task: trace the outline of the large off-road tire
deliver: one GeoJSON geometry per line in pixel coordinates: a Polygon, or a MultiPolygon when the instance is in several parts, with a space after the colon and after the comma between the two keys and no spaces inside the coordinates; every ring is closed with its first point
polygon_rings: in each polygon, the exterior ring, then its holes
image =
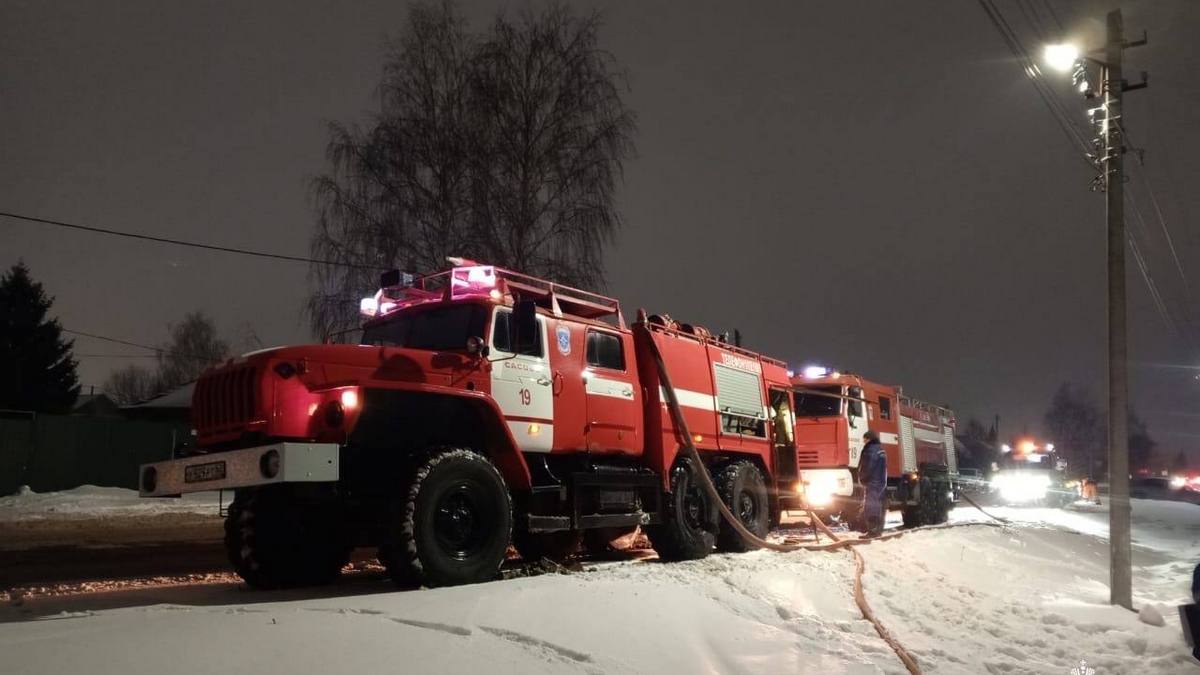
{"type": "Polygon", "coordinates": [[[609,527],[588,529],[583,532],[583,547],[590,555],[603,558],[621,554],[626,547],[617,545],[638,531],[638,525],[628,527],[609,527]]]}
{"type": "Polygon", "coordinates": [[[512,532],[512,511],[511,498],[503,477],[486,457],[466,448],[439,448],[429,452],[416,466],[394,508],[387,538],[381,547],[380,557],[392,578],[400,585],[415,583],[431,586],[475,583],[495,579],[505,558],[512,532]]]}
{"type": "Polygon", "coordinates": [[[564,530],[545,533],[533,533],[526,531],[524,527],[519,526],[514,529],[512,543],[525,562],[530,563],[535,563],[543,559],[547,559],[553,562],[562,562],[578,552],[583,538],[583,533],[578,530],[564,530]]]}
{"type": "Polygon", "coordinates": [[[229,560],[237,573],[253,588],[270,589],[327,584],[335,580],[348,560],[350,550],[341,527],[340,510],[335,500],[306,500],[297,498],[292,486],[282,484],[238,490],[226,517],[224,543],[229,560]]]}
{"type": "MultiPolygon", "coordinates": [[[[716,477],[715,483],[722,498],[733,514],[751,533],[763,539],[770,531],[770,509],[768,492],[762,473],[753,463],[746,461],[735,461],[722,469],[716,477]]],[[[717,540],[717,549],[723,551],[741,552],[758,548],[755,544],[745,540],[725,519],[721,517],[717,540]]]]}
{"type": "Polygon", "coordinates": [[[716,504],[712,503],[694,472],[703,467],[693,467],[690,460],[684,459],[671,471],[670,492],[664,496],[663,523],[646,527],[648,538],[661,559],[667,561],[699,559],[708,556],[715,544],[718,527],[719,512],[716,504]]]}
{"type": "Polygon", "coordinates": [[[936,499],[934,501],[934,507],[932,524],[945,524],[949,519],[949,514],[953,505],[951,499],[946,495],[947,485],[939,483],[935,488],[936,499]]]}
{"type": "Polygon", "coordinates": [[[905,527],[918,527],[938,523],[939,514],[944,510],[934,488],[931,480],[927,477],[922,477],[918,483],[919,495],[916,505],[906,505],[903,510],[903,522],[905,527]]]}

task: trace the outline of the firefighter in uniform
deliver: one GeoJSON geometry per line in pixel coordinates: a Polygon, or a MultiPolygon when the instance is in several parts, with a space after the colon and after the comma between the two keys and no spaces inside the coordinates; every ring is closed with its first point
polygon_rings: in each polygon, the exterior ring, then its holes
{"type": "Polygon", "coordinates": [[[859,462],[859,481],[864,487],[863,519],[865,523],[868,537],[877,536],[882,533],[885,519],[884,504],[886,496],[887,474],[887,461],[886,454],[875,431],[867,431],[863,437],[865,443],[859,462]]]}

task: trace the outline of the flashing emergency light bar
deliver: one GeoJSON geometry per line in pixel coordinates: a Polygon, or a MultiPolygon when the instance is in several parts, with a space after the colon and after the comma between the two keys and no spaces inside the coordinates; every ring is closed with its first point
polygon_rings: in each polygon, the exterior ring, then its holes
{"type": "Polygon", "coordinates": [[[480,295],[488,296],[493,300],[499,300],[502,296],[499,286],[499,277],[494,266],[472,264],[464,267],[454,267],[448,271],[424,277],[417,277],[410,273],[404,273],[394,270],[384,273],[380,279],[381,288],[373,296],[360,299],[360,314],[369,318],[383,315],[403,306],[408,306],[441,298],[480,295]],[[444,283],[443,290],[430,289],[429,285],[436,285],[438,281],[444,283]],[[400,297],[392,297],[387,292],[399,290],[400,297]]]}

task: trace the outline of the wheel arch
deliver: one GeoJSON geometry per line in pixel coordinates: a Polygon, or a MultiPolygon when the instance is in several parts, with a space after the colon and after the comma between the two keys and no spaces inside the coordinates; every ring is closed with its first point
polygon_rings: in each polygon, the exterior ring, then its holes
{"type": "Polygon", "coordinates": [[[423,384],[399,383],[389,386],[373,383],[364,387],[363,409],[348,439],[352,445],[392,450],[398,446],[413,453],[435,445],[447,445],[467,447],[488,457],[497,467],[511,490],[528,490],[532,484],[529,469],[496,403],[484,393],[423,384]]]}

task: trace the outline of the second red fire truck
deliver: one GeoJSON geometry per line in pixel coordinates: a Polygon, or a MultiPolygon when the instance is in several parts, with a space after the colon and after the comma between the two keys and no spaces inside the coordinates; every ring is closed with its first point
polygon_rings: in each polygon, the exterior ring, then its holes
{"type": "Polygon", "coordinates": [[[699,559],[714,549],[740,551],[749,547],[725,522],[696,479],[700,470],[710,471],[724,500],[744,526],[761,538],[795,494],[802,466],[793,437],[782,430],[793,423],[793,386],[784,362],[731,345],[703,329],[661,316],[643,316],[631,327],[614,299],[470,261],[457,261],[454,268],[429,276],[385,274],[379,292],[363,301],[364,324],[360,344],[281,347],[248,354],[207,371],[197,383],[191,410],[197,448],[192,456],[142,466],[140,484],[143,496],[170,496],[215,489],[236,491],[226,519],[226,550],[237,572],[254,587],[276,587],[323,583],[335,579],[353,547],[375,547],[392,577],[401,583],[452,584],[495,579],[511,542],[525,558],[558,557],[574,551],[584,536],[600,544],[642,526],[661,559],[699,559]],[[651,354],[661,352],[687,423],[706,466],[693,466],[684,455],[651,354]]]}
{"type": "Polygon", "coordinates": [[[822,517],[838,516],[844,521],[854,521],[863,497],[856,480],[865,431],[876,431],[887,455],[889,504],[902,511],[905,526],[944,523],[958,497],[957,474],[953,411],[943,406],[923,402],[906,395],[900,387],[876,383],[854,374],[844,374],[818,367],[811,367],[794,376],[797,460],[804,495],[801,501],[822,517]]]}

